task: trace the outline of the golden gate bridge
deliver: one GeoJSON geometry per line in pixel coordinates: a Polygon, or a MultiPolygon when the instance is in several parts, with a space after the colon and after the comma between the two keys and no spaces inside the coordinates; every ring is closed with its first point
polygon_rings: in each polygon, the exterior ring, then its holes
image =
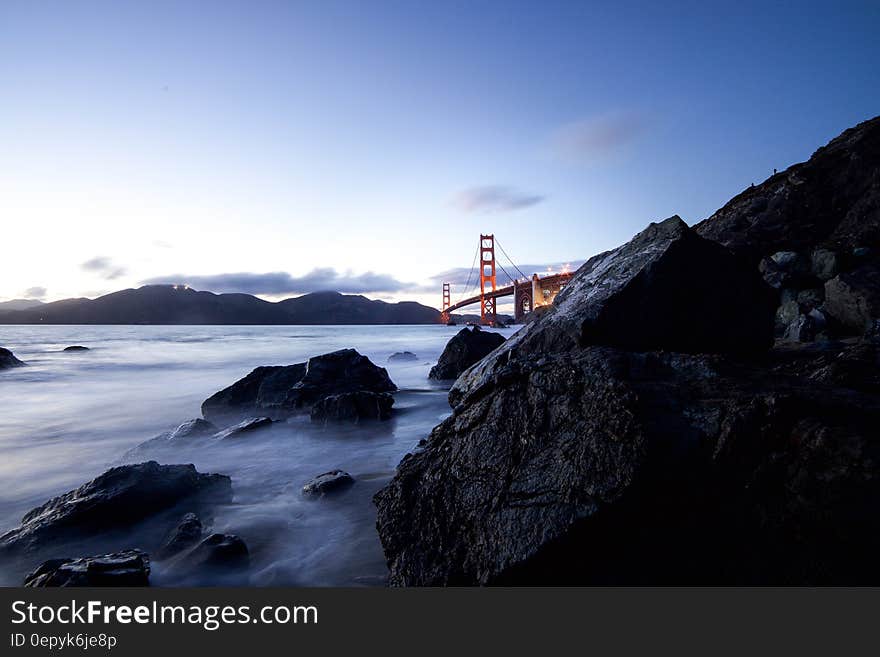
{"type": "Polygon", "coordinates": [[[539,307],[551,304],[559,292],[571,278],[573,273],[567,270],[557,273],[549,272],[541,276],[535,273],[530,277],[523,273],[514,263],[504,250],[493,234],[485,235],[481,234],[478,248],[475,255],[464,290],[456,303],[451,303],[451,283],[443,282],[443,296],[441,316],[442,321],[449,322],[451,313],[462,308],[479,303],[480,307],[481,324],[492,326],[497,325],[497,299],[508,296],[513,296],[515,321],[521,322],[527,314],[539,307]],[[509,274],[500,262],[496,261],[495,244],[519,276],[515,278],[509,274]],[[477,278],[473,276],[479,261],[479,294],[468,295],[471,291],[470,281],[472,277],[476,288],[477,278]],[[498,288],[496,266],[508,279],[510,283],[498,288]]]}

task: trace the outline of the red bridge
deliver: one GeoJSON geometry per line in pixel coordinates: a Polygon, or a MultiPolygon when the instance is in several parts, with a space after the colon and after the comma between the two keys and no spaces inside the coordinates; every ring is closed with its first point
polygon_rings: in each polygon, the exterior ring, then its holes
{"type": "MultiPolygon", "coordinates": [[[[496,301],[500,297],[513,296],[515,321],[521,322],[527,314],[539,307],[551,304],[558,293],[572,277],[573,273],[567,270],[557,273],[550,273],[540,276],[536,273],[529,277],[522,273],[504,252],[503,247],[499,247],[515,270],[520,274],[519,278],[512,277],[495,258],[495,249],[496,241],[493,235],[480,235],[478,254],[480,263],[479,278],[479,293],[459,300],[451,304],[450,283],[444,281],[443,288],[442,321],[448,322],[452,312],[476,303],[480,304],[481,324],[493,326],[497,323],[496,301]],[[501,287],[497,286],[496,264],[509,279],[509,283],[501,287]]],[[[465,286],[465,293],[469,292],[469,284],[477,261],[476,256],[465,286]]]]}

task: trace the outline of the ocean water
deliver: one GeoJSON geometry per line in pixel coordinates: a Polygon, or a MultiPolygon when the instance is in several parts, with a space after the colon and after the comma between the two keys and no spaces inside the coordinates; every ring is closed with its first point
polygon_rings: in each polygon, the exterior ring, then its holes
{"type": "MultiPolygon", "coordinates": [[[[383,585],[387,571],[376,531],[372,496],[392,477],[399,461],[449,413],[445,386],[429,381],[426,375],[457,327],[435,326],[0,326],[0,342],[29,366],[0,372],[0,534],[17,526],[26,511],[97,476],[110,466],[150,458],[150,454],[125,455],[140,443],[199,415],[201,401],[261,365],[289,364],[338,349],[352,347],[386,369],[401,391],[395,394],[395,417],[388,422],[329,428],[312,426],[306,418],[295,418],[237,441],[158,455],[161,463],[193,463],[200,472],[224,473],[232,478],[234,503],[215,509],[209,530],[237,534],[245,540],[251,552],[251,568],[231,582],[204,575],[189,580],[154,563],[151,581],[159,585],[234,583],[240,585],[383,585]],[[301,497],[301,486],[313,476],[338,467],[352,474],[357,483],[336,497],[313,501],[301,497]],[[405,350],[414,351],[420,358],[412,363],[387,362],[390,353],[405,350]],[[88,352],[63,352],[65,345],[88,345],[88,352]]],[[[0,585],[14,585],[45,556],[83,556],[84,554],[41,554],[14,561],[0,561],[0,585]]],[[[87,546],[93,552],[139,546],[155,539],[155,527],[150,539],[134,533],[95,541],[87,546]]]]}

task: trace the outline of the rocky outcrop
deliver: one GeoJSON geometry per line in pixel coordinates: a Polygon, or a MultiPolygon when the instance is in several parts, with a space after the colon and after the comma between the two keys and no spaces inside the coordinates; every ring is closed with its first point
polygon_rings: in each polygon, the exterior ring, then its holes
{"type": "Polygon", "coordinates": [[[14,355],[10,350],[0,347],[0,370],[9,368],[22,366],[25,364],[17,358],[14,355]]]}
{"type": "Polygon", "coordinates": [[[24,587],[140,587],[149,585],[150,563],[148,555],[139,550],[126,550],[121,552],[75,559],[53,559],[45,562],[25,577],[24,587]]]}
{"type": "Polygon", "coordinates": [[[346,472],[339,470],[334,470],[318,475],[305,484],[302,489],[302,495],[307,498],[316,499],[332,494],[340,492],[350,487],[354,482],[354,478],[346,472]]]}
{"type": "Polygon", "coordinates": [[[449,380],[457,378],[464,370],[487,356],[490,352],[504,343],[505,338],[498,333],[483,331],[475,326],[471,328],[465,328],[460,331],[448,342],[437,363],[429,372],[429,378],[437,380],[449,380]]]}
{"type": "Polygon", "coordinates": [[[319,423],[344,422],[359,422],[365,420],[386,420],[390,418],[394,401],[393,396],[387,393],[378,393],[366,391],[358,391],[327,396],[321,399],[313,405],[310,414],[311,421],[319,423]]]}
{"type": "Polygon", "coordinates": [[[401,352],[396,352],[390,355],[388,359],[389,362],[410,362],[417,361],[418,357],[415,353],[408,351],[401,352]]]}
{"type": "Polygon", "coordinates": [[[295,414],[308,412],[315,403],[328,396],[351,392],[364,391],[379,393],[391,392],[397,389],[384,368],[379,367],[353,349],[346,349],[310,358],[306,363],[284,366],[259,367],[231,386],[213,395],[202,403],[202,413],[207,420],[227,420],[254,414],[265,415],[273,419],[283,419],[295,414]]]}
{"type": "Polygon", "coordinates": [[[215,437],[218,440],[225,440],[233,438],[238,438],[262,428],[266,427],[272,424],[272,420],[267,417],[254,417],[252,418],[247,418],[238,423],[227,428],[217,433],[215,437]]]}
{"type": "Polygon", "coordinates": [[[880,116],[848,130],[817,151],[807,162],[794,165],[757,186],[750,187],[696,227],[698,233],[723,244],[758,266],[768,283],[780,291],[780,304],[797,302],[800,308],[786,320],[777,322],[776,336],[807,341],[864,333],[880,318],[875,301],[870,301],[871,289],[876,290],[877,282],[865,280],[880,264],[880,116]],[[812,322],[806,317],[815,309],[831,320],[824,331],[802,331],[801,327],[812,322]],[[809,297],[808,304],[801,298],[805,290],[809,297]]]}
{"type": "Polygon", "coordinates": [[[626,245],[587,261],[547,311],[458,377],[449,394],[453,414],[436,427],[416,452],[405,457],[391,483],[376,495],[377,525],[394,585],[509,584],[880,584],[880,515],[880,443],[876,429],[880,420],[879,338],[772,345],[778,296],[793,304],[785,328],[792,340],[827,331],[828,282],[850,271],[845,263],[814,262],[800,243],[752,241],[757,257],[746,248],[732,252],[672,219],[650,226],[626,245]],[[762,279],[761,272],[782,276],[778,293],[762,279]]]}
{"type": "Polygon", "coordinates": [[[157,560],[164,560],[192,547],[198,543],[202,536],[203,532],[203,526],[201,521],[196,514],[191,512],[184,515],[176,526],[168,535],[155,555],[157,560]]]}
{"type": "Polygon", "coordinates": [[[197,472],[193,465],[160,465],[152,460],[144,463],[115,467],[76,489],[54,498],[25,514],[19,527],[0,536],[0,548],[31,550],[59,541],[92,536],[129,526],[185,501],[194,505],[207,505],[229,503],[232,497],[230,477],[218,474],[204,474],[197,472]]]}

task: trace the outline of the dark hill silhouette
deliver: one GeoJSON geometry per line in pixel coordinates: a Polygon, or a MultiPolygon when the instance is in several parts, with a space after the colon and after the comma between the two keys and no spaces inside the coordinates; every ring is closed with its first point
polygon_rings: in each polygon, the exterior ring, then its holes
{"type": "Polygon", "coordinates": [[[13,324],[248,324],[423,324],[440,323],[438,310],[413,302],[388,303],[355,295],[344,295],[337,292],[318,292],[273,303],[245,294],[218,294],[169,285],[152,285],[134,289],[123,290],[92,299],[67,299],[22,310],[0,310],[0,323],[13,324]]]}

